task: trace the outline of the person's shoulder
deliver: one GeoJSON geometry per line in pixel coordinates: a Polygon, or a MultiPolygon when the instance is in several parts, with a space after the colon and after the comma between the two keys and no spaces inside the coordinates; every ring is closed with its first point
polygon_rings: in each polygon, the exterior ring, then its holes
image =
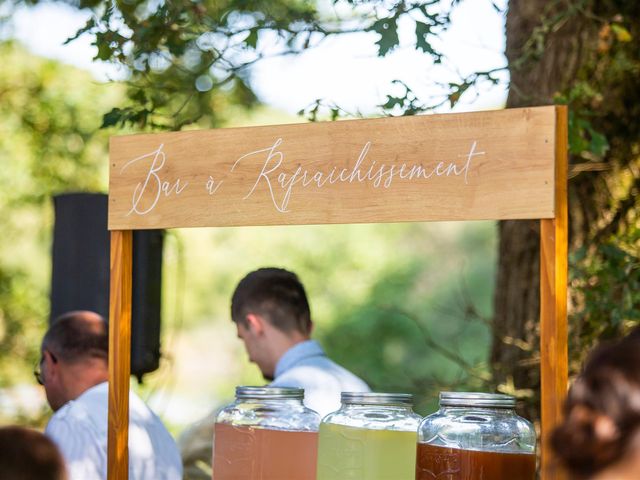
{"type": "MultiPolygon", "coordinates": [[[[308,362],[303,361],[298,365],[290,370],[291,371],[298,369],[308,368],[315,369],[320,375],[324,374],[339,382],[344,387],[348,387],[355,391],[369,391],[368,385],[360,378],[346,368],[326,356],[311,360],[308,362]]],[[[299,370],[300,374],[309,373],[303,370],[299,370]]]]}
{"type": "Polygon", "coordinates": [[[72,401],[60,408],[50,419],[44,432],[52,437],[67,439],[66,438],[71,437],[82,438],[88,436],[92,438],[99,438],[106,433],[107,423],[107,415],[105,409],[94,408],[81,402],[72,401]]]}
{"type": "Polygon", "coordinates": [[[90,405],[76,399],[68,402],[55,412],[49,421],[48,425],[55,426],[67,423],[73,426],[79,426],[89,419],[90,415],[90,405]]]}
{"type": "Polygon", "coordinates": [[[149,435],[153,436],[160,442],[172,449],[179,450],[175,441],[161,419],[152,409],[148,404],[131,390],[130,401],[130,425],[135,425],[143,430],[149,435]]]}
{"type": "Polygon", "coordinates": [[[310,374],[311,374],[317,369],[313,367],[297,365],[297,366],[291,368],[276,377],[270,384],[271,386],[284,387],[303,387],[306,379],[308,379],[310,374]]]}
{"type": "Polygon", "coordinates": [[[147,403],[132,389],[131,389],[129,393],[129,402],[130,406],[136,409],[147,412],[147,411],[153,413],[151,409],[147,403]]]}
{"type": "Polygon", "coordinates": [[[103,427],[97,424],[83,405],[76,402],[69,402],[54,413],[47,425],[44,433],[55,442],[67,462],[81,461],[83,458],[100,456],[97,452],[106,446],[106,433],[103,427]]]}
{"type": "Polygon", "coordinates": [[[49,420],[45,428],[45,433],[49,435],[57,431],[62,427],[68,423],[72,424],[75,422],[68,422],[73,415],[72,402],[68,402],[68,403],[64,405],[53,414],[49,420]]]}
{"type": "Polygon", "coordinates": [[[158,480],[181,479],[183,469],[178,446],[170,433],[158,415],[131,389],[130,393],[129,426],[129,454],[131,468],[138,473],[131,478],[153,478],[158,480]]]}
{"type": "Polygon", "coordinates": [[[158,425],[162,425],[162,428],[165,428],[160,418],[148,404],[132,390],[130,392],[130,421],[137,423],[149,423],[158,425]]]}
{"type": "Polygon", "coordinates": [[[277,377],[270,385],[278,387],[294,387],[307,389],[314,386],[325,385],[335,382],[335,376],[327,369],[314,364],[307,365],[303,364],[299,364],[289,369],[277,377]]]}
{"type": "Polygon", "coordinates": [[[49,421],[45,430],[48,435],[59,439],[70,436],[81,439],[87,437],[99,442],[101,437],[106,435],[107,430],[108,390],[99,385],[84,392],[77,398],[68,402],[55,412],[49,421]]]}

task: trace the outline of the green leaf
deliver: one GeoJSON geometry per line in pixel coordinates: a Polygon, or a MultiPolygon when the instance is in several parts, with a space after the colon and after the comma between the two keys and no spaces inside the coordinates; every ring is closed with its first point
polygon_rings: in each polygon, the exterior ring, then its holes
{"type": "Polygon", "coordinates": [[[569,134],[569,144],[570,148],[569,149],[571,154],[578,155],[583,152],[587,150],[589,145],[587,141],[579,135],[573,135],[569,134]]]}
{"type": "Polygon", "coordinates": [[[382,106],[385,110],[389,110],[393,109],[396,105],[402,107],[403,103],[403,99],[401,98],[390,96],[388,94],[387,98],[387,102],[382,105],[382,106]]]}
{"type": "Polygon", "coordinates": [[[378,56],[384,56],[399,44],[399,39],[397,31],[397,20],[394,16],[390,18],[384,18],[375,22],[367,31],[373,31],[379,34],[380,38],[376,43],[378,46],[378,56]]]}
{"type": "Polygon", "coordinates": [[[610,147],[607,138],[601,133],[595,130],[593,126],[589,120],[580,117],[572,110],[569,114],[569,149],[571,154],[579,155],[585,152],[589,152],[595,156],[602,157],[606,154],[610,147]]]}
{"type": "Polygon", "coordinates": [[[76,32],[73,36],[68,38],[64,41],[63,45],[66,45],[78,38],[83,34],[91,30],[95,27],[95,19],[91,18],[87,22],[84,27],[83,27],[76,32]]]}
{"type": "Polygon", "coordinates": [[[450,103],[452,109],[460,99],[463,94],[472,84],[468,82],[464,82],[460,84],[449,83],[450,87],[452,88],[452,92],[448,95],[448,99],[450,103]]]}
{"type": "Polygon", "coordinates": [[[107,113],[103,115],[103,121],[100,127],[101,129],[106,128],[117,125],[123,118],[125,112],[121,109],[116,107],[107,113]]]}
{"type": "Polygon", "coordinates": [[[103,39],[101,42],[97,36],[95,44],[98,48],[98,52],[94,58],[95,59],[106,61],[110,60],[113,53],[113,50],[107,41],[106,43],[103,39]]]}
{"type": "Polygon", "coordinates": [[[578,155],[588,149],[588,143],[584,137],[583,131],[584,129],[584,121],[576,117],[575,113],[571,110],[569,111],[568,126],[568,131],[569,151],[571,154],[578,155]]]}
{"type": "Polygon", "coordinates": [[[609,149],[609,143],[604,135],[592,129],[590,130],[591,137],[591,141],[589,146],[589,150],[596,155],[600,157],[603,157],[609,149]]]}
{"type": "Polygon", "coordinates": [[[145,92],[144,89],[138,89],[138,90],[131,94],[130,95],[131,100],[132,100],[141,105],[146,103],[147,101],[147,97],[145,92]]]}
{"type": "Polygon", "coordinates": [[[615,24],[610,25],[613,32],[614,32],[618,41],[626,43],[631,41],[633,37],[630,33],[626,28],[619,24],[615,24]]]}
{"type": "Polygon", "coordinates": [[[253,28],[249,30],[249,33],[245,40],[246,45],[254,49],[257,47],[258,37],[258,29],[254,28],[253,28]]]}
{"type": "Polygon", "coordinates": [[[415,31],[416,37],[416,47],[426,53],[434,54],[436,53],[431,45],[428,40],[428,36],[431,32],[431,26],[423,22],[416,21],[415,31]]]}
{"type": "Polygon", "coordinates": [[[438,3],[438,1],[431,1],[429,2],[422,2],[422,5],[415,5],[418,9],[424,16],[425,17],[429,19],[435,23],[437,21],[438,15],[435,13],[430,13],[428,9],[431,6],[438,3]]]}
{"type": "Polygon", "coordinates": [[[428,40],[428,36],[431,34],[431,30],[432,26],[424,22],[416,21],[415,33],[416,35],[416,47],[426,53],[430,54],[433,58],[435,63],[441,63],[442,59],[442,54],[436,51],[428,40]]]}

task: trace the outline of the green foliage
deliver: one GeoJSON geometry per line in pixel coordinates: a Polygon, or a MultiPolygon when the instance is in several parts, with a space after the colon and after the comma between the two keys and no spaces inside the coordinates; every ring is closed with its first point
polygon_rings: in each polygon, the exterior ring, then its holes
{"type": "Polygon", "coordinates": [[[578,118],[576,112],[571,111],[569,115],[569,141],[570,153],[574,155],[579,155],[583,157],[590,157],[603,158],[609,148],[608,142],[603,134],[596,131],[590,121],[584,118],[578,118]]]}
{"type": "MultiPolygon", "coordinates": [[[[575,369],[589,347],[599,340],[622,335],[640,321],[640,269],[640,241],[638,209],[640,146],[640,79],[640,29],[638,4],[610,1],[599,6],[597,17],[589,17],[590,28],[597,31],[597,45],[585,55],[585,60],[575,78],[556,99],[570,106],[569,138],[572,170],[575,176],[575,216],[587,222],[579,229],[580,241],[571,256],[571,272],[572,299],[571,322],[573,346],[571,350],[575,369]]],[[[596,8],[592,2],[585,2],[584,9],[575,13],[580,16],[596,8]]]]}
{"type": "MultiPolygon", "coordinates": [[[[570,105],[569,128],[569,144],[573,163],[604,160],[611,148],[609,136],[621,136],[631,132],[630,143],[637,142],[636,134],[640,126],[637,115],[640,105],[637,82],[640,70],[638,10],[637,5],[623,2],[607,1],[598,6],[592,1],[571,2],[569,8],[548,17],[542,16],[540,24],[525,47],[522,62],[544,55],[548,37],[554,31],[571,22],[588,20],[590,29],[598,31],[598,45],[590,45],[591,50],[583,54],[584,61],[574,78],[567,82],[565,88],[555,96],[554,103],[570,105]],[[590,14],[597,9],[598,15],[590,14]]],[[[632,161],[633,156],[621,159],[615,151],[608,160],[612,163],[632,161]]],[[[515,66],[522,69],[524,63],[515,66]]]]}
{"type": "Polygon", "coordinates": [[[34,341],[41,333],[42,317],[46,310],[42,300],[42,296],[38,294],[38,288],[25,272],[17,268],[0,268],[0,322],[0,369],[2,373],[0,377],[0,388],[13,385],[17,379],[23,380],[27,378],[29,368],[36,364],[38,346],[34,341]]]}
{"type": "MultiPolygon", "coordinates": [[[[308,288],[319,336],[338,360],[361,374],[376,387],[415,392],[421,400],[420,411],[431,410],[437,389],[446,385],[477,385],[484,373],[489,338],[487,325],[459,305],[477,304],[484,318],[490,315],[490,283],[494,232],[491,224],[397,225],[220,229],[198,236],[195,231],[183,232],[184,243],[171,242],[165,261],[165,328],[187,332],[213,320],[223,332],[233,331],[227,315],[230,292],[244,273],[261,265],[281,265],[299,272],[308,288]],[[382,356],[350,347],[356,334],[371,350],[382,344],[382,356]],[[439,351],[436,345],[449,343],[461,331],[472,332],[468,340],[439,351]],[[456,249],[484,252],[474,258],[456,253],[456,249]],[[406,365],[415,357],[419,363],[413,372],[406,365]],[[414,320],[412,311],[431,312],[414,320]],[[461,281],[469,284],[453,294],[461,281]],[[188,268],[186,275],[179,269],[188,268]]],[[[117,102],[119,93],[92,82],[88,76],[56,63],[33,58],[14,44],[3,44],[0,56],[15,67],[0,73],[0,91],[5,91],[0,109],[4,118],[0,149],[6,167],[0,176],[2,224],[5,235],[0,241],[0,308],[1,330],[0,367],[3,372],[0,386],[31,380],[30,373],[38,357],[39,342],[46,324],[49,271],[48,253],[52,223],[49,195],[71,190],[104,190],[106,182],[106,135],[97,131],[101,109],[117,102]]],[[[228,395],[235,383],[258,381],[255,366],[243,362],[241,370],[229,368],[233,376],[223,384],[218,383],[210,396],[228,395]]],[[[164,369],[148,379],[147,393],[168,383],[167,373],[177,361],[170,336],[165,345],[164,369]]],[[[207,396],[203,380],[197,383],[199,401],[207,396]]],[[[238,342],[233,343],[233,355],[244,357],[238,342]]]]}
{"type": "Polygon", "coordinates": [[[380,37],[376,44],[378,47],[379,56],[384,56],[392,50],[399,44],[397,17],[392,17],[390,18],[383,18],[376,21],[368,30],[377,33],[380,37]]]}
{"type": "Polygon", "coordinates": [[[605,136],[594,128],[591,120],[596,114],[589,106],[594,102],[602,102],[602,96],[588,82],[580,81],[574,83],[566,94],[558,94],[554,100],[556,104],[564,104],[572,106],[569,112],[569,153],[587,160],[602,159],[610,148],[605,136]]]}
{"type": "MultiPolygon", "coordinates": [[[[94,15],[79,32],[94,35],[98,59],[124,64],[130,73],[126,103],[115,97],[103,103],[103,127],[132,125],[141,128],[181,129],[188,125],[217,126],[226,121],[228,109],[258,104],[251,87],[250,66],[268,54],[265,47],[279,37],[281,54],[296,54],[330,36],[354,32],[370,32],[381,57],[399,46],[398,26],[402,21],[414,22],[415,47],[428,54],[436,64],[445,60],[432,40],[449,27],[451,8],[435,1],[333,0],[334,6],[351,8],[346,20],[321,10],[310,0],[178,0],[171,2],[82,0],[78,6],[92,9],[94,15]]],[[[619,334],[638,321],[638,220],[640,101],[640,30],[638,2],[580,0],[561,5],[551,1],[510,69],[525,69],[553,53],[549,39],[560,30],[579,21],[588,38],[574,71],[568,72],[555,100],[570,106],[571,216],[575,237],[572,256],[572,328],[578,357],[596,339],[619,334]]],[[[452,289],[451,280],[443,281],[439,298],[419,289],[425,282],[423,272],[447,270],[442,267],[428,268],[418,241],[403,249],[375,249],[372,255],[389,256],[389,264],[358,256],[349,245],[375,233],[348,229],[305,238],[306,232],[294,231],[298,243],[269,243],[270,252],[256,240],[243,242],[225,229],[209,246],[217,252],[222,282],[212,287],[203,281],[192,292],[223,304],[239,273],[255,267],[255,258],[288,266],[312,278],[311,285],[321,300],[316,302],[320,317],[326,319],[319,332],[333,355],[357,370],[374,385],[425,393],[447,383],[476,389],[485,379],[487,328],[483,319],[491,314],[488,307],[479,316],[469,302],[448,298],[448,304],[465,304],[455,322],[438,322],[428,307],[452,289]],[[479,344],[463,344],[454,351],[437,347],[462,339],[479,338],[479,344]],[[310,244],[329,246],[310,255],[306,246],[310,244]],[[391,258],[400,252],[409,262],[391,258]],[[353,337],[361,339],[355,349],[353,337]]],[[[25,318],[34,325],[43,315],[43,275],[22,267],[14,252],[29,253],[25,237],[44,245],[46,228],[51,220],[40,211],[49,195],[64,189],[96,187],[104,177],[99,159],[105,152],[92,141],[96,103],[88,100],[102,97],[83,81],[75,84],[50,62],[19,69],[19,76],[12,78],[14,69],[0,71],[0,107],[5,129],[0,136],[0,155],[14,159],[0,175],[0,185],[8,194],[0,198],[5,243],[14,246],[0,257],[0,319],[12,338],[21,333],[16,321],[25,318]]],[[[382,109],[386,114],[418,114],[446,105],[452,107],[482,83],[497,84],[502,68],[470,74],[444,85],[445,93],[438,99],[420,99],[406,84],[395,82],[401,93],[389,95],[382,109]]],[[[389,242],[401,244],[411,238],[410,228],[377,232],[389,242]]],[[[492,272],[484,272],[483,281],[470,282],[469,291],[490,295],[486,288],[492,272]]],[[[210,313],[206,304],[190,304],[188,318],[199,319],[210,313]]],[[[323,102],[319,100],[303,112],[317,120],[323,102]]],[[[535,99],[537,85],[517,85],[535,99]]],[[[345,113],[336,105],[328,107],[333,120],[345,113]]],[[[5,351],[21,351],[18,342],[5,351]]],[[[34,357],[33,348],[25,357],[34,357]]]]}
{"type": "Polygon", "coordinates": [[[128,107],[123,109],[116,107],[104,114],[101,128],[106,128],[114,126],[117,126],[121,128],[126,128],[127,124],[138,125],[143,127],[147,125],[150,112],[147,108],[139,109],[128,107]]]}
{"type": "MultiPolygon", "coordinates": [[[[501,83],[497,74],[505,69],[503,68],[498,68],[487,71],[476,72],[463,77],[457,82],[449,82],[446,86],[444,95],[432,98],[427,101],[417,96],[413,90],[405,83],[396,79],[391,84],[401,87],[402,91],[397,95],[387,95],[387,100],[384,104],[380,105],[382,112],[388,115],[413,115],[428,112],[433,112],[440,107],[448,105],[451,109],[457,104],[465,93],[473,90],[477,93],[478,89],[481,84],[488,83],[492,85],[496,85],[501,83]]],[[[440,61],[441,56],[437,55],[435,57],[436,61],[440,61]]]]}
{"type": "Polygon", "coordinates": [[[10,42],[0,43],[0,61],[12,67],[0,69],[0,186],[0,228],[4,234],[0,238],[0,373],[0,387],[28,377],[38,357],[39,341],[48,318],[48,287],[50,271],[49,247],[52,223],[51,196],[65,191],[106,190],[106,133],[95,134],[102,109],[119,99],[116,88],[96,85],[89,75],[52,61],[42,60],[29,55],[22,47],[10,42]]]}
{"type": "Polygon", "coordinates": [[[618,23],[612,23],[611,28],[619,42],[632,42],[633,38],[629,31],[622,25],[618,23]]]}
{"type": "Polygon", "coordinates": [[[375,390],[409,392],[416,394],[416,410],[423,414],[432,412],[437,406],[438,391],[450,389],[486,389],[490,378],[486,363],[490,334],[488,319],[491,315],[492,283],[485,281],[494,275],[493,251],[495,239],[491,224],[450,225],[456,234],[442,234],[443,224],[430,226],[405,226],[401,237],[386,240],[399,252],[390,258],[381,274],[371,277],[364,300],[351,304],[340,310],[330,328],[321,328],[319,333],[331,356],[351,368],[368,381],[375,390]]]}
{"type": "Polygon", "coordinates": [[[380,106],[388,113],[401,111],[403,115],[413,115],[424,112],[429,109],[421,101],[408,85],[399,80],[396,80],[392,83],[402,88],[404,90],[398,95],[387,95],[387,102],[380,106]]]}
{"type": "Polygon", "coordinates": [[[318,19],[315,2],[304,0],[268,0],[247,2],[243,0],[183,0],[168,2],[153,2],[145,0],[107,2],[101,1],[82,2],[82,6],[93,10],[93,16],[69,41],[83,34],[92,34],[97,51],[95,59],[120,64],[129,73],[127,94],[128,102],[111,109],[104,117],[103,127],[115,125],[178,130],[186,125],[198,122],[207,126],[218,126],[225,117],[223,112],[231,105],[256,106],[256,98],[248,84],[248,67],[264,56],[261,38],[274,32],[281,39],[283,54],[297,52],[308,46],[312,32],[326,32],[318,19]]]}
{"type": "MultiPolygon", "coordinates": [[[[120,65],[128,74],[127,101],[111,106],[103,120],[103,127],[116,126],[178,130],[190,124],[209,127],[220,126],[226,116],[224,112],[235,105],[253,108],[258,104],[251,85],[251,66],[267,56],[296,54],[316,45],[326,37],[357,32],[368,32],[377,37],[378,55],[385,56],[399,45],[398,26],[403,20],[415,24],[415,46],[430,56],[435,63],[440,63],[444,57],[432,41],[447,28],[450,22],[450,11],[459,2],[453,1],[449,7],[436,1],[416,2],[377,0],[362,1],[332,0],[333,10],[313,0],[262,0],[258,1],[234,0],[176,0],[172,2],[82,0],[77,6],[90,9],[94,14],[80,30],[70,35],[69,42],[85,34],[92,35],[97,49],[96,59],[120,65]],[[349,11],[343,19],[337,11],[349,11]],[[275,52],[273,43],[277,39],[279,46],[275,52]]],[[[39,0],[0,0],[0,4],[36,4],[39,0]]],[[[334,118],[343,113],[339,107],[331,111],[334,118]]]]}
{"type": "MultiPolygon", "coordinates": [[[[280,266],[297,272],[307,288],[316,329],[314,333],[332,357],[367,380],[375,389],[414,392],[422,413],[433,411],[438,390],[448,388],[481,388],[488,379],[486,360],[489,349],[492,283],[487,281],[495,274],[495,229],[492,222],[469,223],[392,224],[280,227],[251,227],[180,231],[185,275],[184,283],[176,273],[176,258],[171,246],[165,257],[165,320],[173,321],[172,306],[176,300],[183,306],[182,337],[205,338],[193,341],[207,346],[197,353],[192,370],[212,372],[221,358],[232,358],[220,373],[199,374],[196,380],[183,373],[175,390],[201,401],[206,398],[229,398],[236,384],[261,382],[256,366],[248,363],[229,317],[230,297],[237,282],[249,271],[262,266],[280,266]],[[176,281],[184,285],[178,298],[173,294],[176,281]],[[212,365],[203,370],[202,363],[212,365]]],[[[199,347],[191,342],[188,351],[168,351],[177,356],[176,363],[182,365],[189,360],[190,351],[199,347]]],[[[150,388],[155,387],[161,375],[148,378],[150,388]]]]}
{"type": "Polygon", "coordinates": [[[436,51],[433,47],[429,41],[429,37],[432,33],[432,25],[420,21],[416,21],[415,26],[416,43],[416,47],[426,53],[432,55],[434,59],[434,63],[441,63],[442,59],[442,54],[436,51]]]}
{"type": "Polygon", "coordinates": [[[635,224],[621,234],[613,236],[599,244],[578,249],[572,254],[571,261],[572,268],[570,282],[577,303],[572,315],[574,328],[578,330],[580,336],[574,337],[574,360],[579,362],[584,355],[585,348],[598,339],[609,339],[618,337],[626,333],[633,327],[640,324],[640,225],[635,224]]]}
{"type": "MultiPolygon", "coordinates": [[[[434,48],[431,40],[439,35],[449,26],[450,21],[448,8],[436,1],[410,3],[405,1],[394,2],[374,1],[368,2],[358,2],[362,4],[366,4],[376,12],[376,20],[362,31],[376,33],[379,37],[377,43],[379,56],[385,56],[399,45],[398,27],[399,21],[403,18],[407,18],[415,23],[415,47],[430,55],[434,63],[441,63],[444,55],[434,48]]],[[[333,3],[340,3],[338,0],[333,3]]]]}

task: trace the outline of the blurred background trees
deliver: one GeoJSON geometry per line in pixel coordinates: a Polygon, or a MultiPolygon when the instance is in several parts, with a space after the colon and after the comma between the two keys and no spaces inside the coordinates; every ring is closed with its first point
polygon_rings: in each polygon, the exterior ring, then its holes
{"type": "MultiPolygon", "coordinates": [[[[501,222],[495,232],[488,224],[448,227],[421,225],[310,227],[301,230],[273,229],[223,230],[203,236],[186,232],[167,260],[167,283],[177,282],[181,261],[189,269],[191,255],[215,260],[215,275],[195,272],[168,301],[182,323],[192,329],[205,317],[225,318],[227,300],[234,283],[248,270],[260,264],[276,263],[296,269],[309,285],[320,334],[331,354],[363,375],[376,388],[418,392],[423,413],[433,407],[433,393],[442,388],[496,389],[526,399],[528,417],[537,418],[538,373],[539,255],[538,222],[501,222]],[[360,245],[365,242],[376,254],[365,255],[360,245]],[[286,240],[308,234],[305,244],[286,240]],[[318,245],[311,253],[305,245],[318,245]]],[[[78,0],[65,3],[94,12],[79,34],[94,35],[98,60],[120,63],[128,74],[125,86],[109,97],[88,79],[60,94],[62,111],[54,110],[49,81],[30,91],[33,78],[18,80],[25,104],[9,107],[5,118],[17,123],[0,140],[0,152],[12,161],[3,163],[3,189],[21,197],[3,210],[17,225],[8,224],[6,231],[22,231],[31,244],[36,237],[39,258],[46,263],[46,197],[58,188],[104,188],[105,153],[91,150],[107,142],[96,126],[142,129],[208,128],[241,123],[237,109],[259,109],[251,67],[265,57],[295,54],[323,43],[328,37],[368,31],[381,57],[398,47],[400,24],[410,25],[416,49],[424,52],[425,64],[447,65],[438,37],[450,26],[452,12],[463,0],[423,2],[373,0],[311,1],[178,0],[171,2],[78,0]],[[71,99],[78,92],[90,120],[75,122],[82,115],[71,99]],[[40,112],[48,123],[44,127],[23,112],[40,112]],[[34,224],[23,221],[21,209],[33,212],[34,224]],[[32,137],[16,143],[14,129],[32,137]],[[14,176],[28,183],[19,188],[14,176]]],[[[575,372],[586,350],[598,339],[619,336],[640,321],[640,237],[637,212],[640,181],[640,5],[620,0],[509,1],[506,10],[507,65],[435,83],[434,98],[421,98],[402,81],[393,85],[379,113],[401,115],[443,110],[504,80],[509,73],[508,107],[561,103],[570,106],[570,196],[571,366],[575,372]]],[[[32,341],[14,339],[46,316],[46,270],[27,271],[15,253],[14,235],[0,268],[0,305],[4,329],[2,356],[15,355],[24,341],[27,358],[36,357],[32,341]]],[[[326,98],[304,108],[302,113],[311,120],[346,116],[345,109],[326,98]]],[[[60,84],[67,83],[69,68],[60,73],[60,84]]],[[[11,7],[25,2],[4,0],[2,6],[11,7]]],[[[9,91],[0,87],[3,109],[9,91]]],[[[3,58],[18,47],[8,43],[3,58]]]]}
{"type": "Polygon", "coordinates": [[[38,340],[43,320],[48,314],[48,284],[50,273],[50,248],[47,228],[51,227],[50,196],[69,190],[105,190],[107,133],[99,130],[101,113],[121,96],[121,89],[114,85],[98,85],[88,73],[72,69],[53,61],[34,57],[16,42],[0,42],[0,56],[3,66],[0,70],[0,212],[2,234],[0,238],[0,358],[0,387],[24,378],[26,373],[22,359],[33,366],[38,358],[38,340]]]}
{"type": "MultiPolygon", "coordinates": [[[[494,267],[495,232],[491,222],[466,223],[233,228],[174,232],[168,237],[164,265],[164,358],[160,370],[147,377],[141,389],[177,430],[231,396],[236,383],[261,383],[256,368],[248,364],[228,315],[229,298],[236,283],[248,271],[262,265],[280,265],[298,272],[308,288],[319,338],[333,356],[365,377],[376,388],[417,392],[420,412],[427,413],[435,408],[437,389],[446,387],[473,388],[489,377],[486,361],[490,335],[488,324],[494,267]]],[[[0,142],[2,205],[0,249],[1,294],[0,407],[7,404],[11,386],[33,382],[31,372],[38,359],[40,338],[46,328],[51,267],[52,195],[70,191],[107,191],[107,139],[112,130],[99,130],[102,114],[125,99],[126,90],[120,86],[99,84],[88,74],[58,62],[34,57],[18,44],[8,41],[1,44],[0,58],[13,67],[0,72],[2,127],[0,142]]],[[[224,125],[292,121],[290,117],[255,107],[249,117],[237,112],[225,119],[224,125]]],[[[21,422],[40,423],[47,417],[46,412],[7,410],[3,415],[22,415],[21,422]]]]}
{"type": "MultiPolygon", "coordinates": [[[[640,180],[640,126],[638,114],[640,107],[640,5],[622,1],[565,1],[561,2],[510,0],[506,25],[506,51],[510,72],[510,85],[507,107],[557,103],[570,105],[569,129],[570,159],[569,175],[570,331],[570,358],[572,371],[576,372],[588,349],[598,340],[620,336],[640,320],[640,294],[635,287],[640,279],[640,245],[638,208],[640,180]]],[[[539,222],[500,222],[499,258],[491,362],[495,383],[512,382],[517,388],[538,390],[539,378],[537,364],[532,363],[532,352],[537,351],[539,304],[539,222]]],[[[536,413],[534,404],[527,409],[534,418],[536,413]]]]}

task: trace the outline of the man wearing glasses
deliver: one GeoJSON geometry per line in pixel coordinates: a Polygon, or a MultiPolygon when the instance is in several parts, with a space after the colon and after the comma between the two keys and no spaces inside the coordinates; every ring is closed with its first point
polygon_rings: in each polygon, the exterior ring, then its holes
{"type": "MultiPolygon", "coordinates": [[[[65,314],[53,321],[42,342],[40,363],[34,373],[38,382],[44,386],[48,403],[55,412],[44,431],[57,445],[64,457],[70,474],[70,480],[105,480],[107,475],[108,374],[108,332],[105,320],[95,312],[79,311],[65,314]]],[[[129,455],[129,479],[134,480],[180,480],[182,476],[182,465],[176,444],[160,420],[134,392],[130,393],[129,455]]]]}

